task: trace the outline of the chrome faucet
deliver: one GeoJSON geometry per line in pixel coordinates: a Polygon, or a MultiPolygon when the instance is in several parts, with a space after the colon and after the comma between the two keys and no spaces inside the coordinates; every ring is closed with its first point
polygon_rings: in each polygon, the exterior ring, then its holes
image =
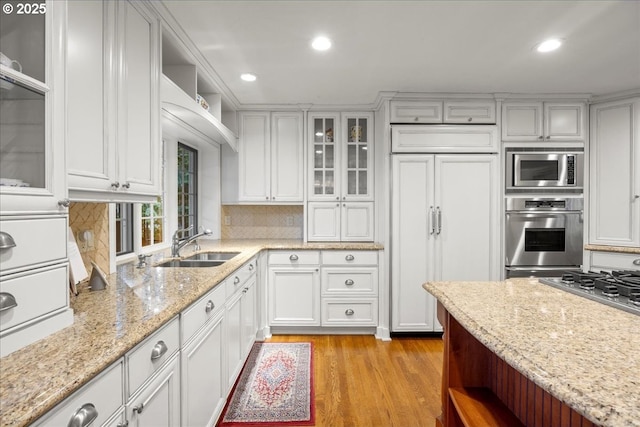
{"type": "Polygon", "coordinates": [[[172,239],[171,252],[171,256],[175,258],[180,256],[179,252],[182,248],[196,239],[203,236],[212,234],[212,231],[209,229],[205,229],[201,232],[187,238],[180,240],[178,236],[182,233],[190,230],[194,227],[192,225],[185,229],[179,229],[174,232],[172,239]]]}

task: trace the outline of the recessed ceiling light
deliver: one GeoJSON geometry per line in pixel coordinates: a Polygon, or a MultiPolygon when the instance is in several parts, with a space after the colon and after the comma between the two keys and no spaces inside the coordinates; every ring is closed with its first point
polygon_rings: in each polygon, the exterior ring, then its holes
{"type": "Polygon", "coordinates": [[[256,81],[257,78],[255,74],[249,73],[244,73],[240,75],[241,79],[245,81],[250,82],[256,81]]]}
{"type": "Polygon", "coordinates": [[[320,51],[324,51],[330,49],[332,44],[331,40],[326,37],[322,36],[321,36],[314,38],[312,42],[312,47],[316,50],[320,51]]]}
{"type": "Polygon", "coordinates": [[[562,41],[559,39],[549,39],[544,41],[536,46],[536,50],[539,52],[544,53],[553,51],[557,49],[562,45],[562,41]]]}

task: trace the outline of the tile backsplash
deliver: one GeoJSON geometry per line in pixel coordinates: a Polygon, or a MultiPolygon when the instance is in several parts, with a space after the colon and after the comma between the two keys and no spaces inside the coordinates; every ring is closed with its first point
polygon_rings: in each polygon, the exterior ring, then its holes
{"type": "Polygon", "coordinates": [[[304,207],[297,205],[223,205],[221,219],[221,234],[223,239],[255,239],[259,238],[280,239],[302,239],[303,235],[304,213],[304,207]]]}
{"type": "Polygon", "coordinates": [[[79,232],[84,231],[91,231],[93,234],[93,248],[81,254],[85,267],[90,276],[92,270],[91,261],[95,262],[103,272],[108,273],[110,268],[109,263],[110,259],[109,242],[109,205],[106,203],[87,203],[73,202],[69,208],[69,223],[77,242],[79,232]]]}

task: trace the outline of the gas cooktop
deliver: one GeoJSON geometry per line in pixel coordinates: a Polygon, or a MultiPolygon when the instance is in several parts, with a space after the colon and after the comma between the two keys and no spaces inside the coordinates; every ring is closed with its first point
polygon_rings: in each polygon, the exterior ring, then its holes
{"type": "Polygon", "coordinates": [[[595,301],[635,314],[640,316],[640,271],[630,270],[621,270],[608,272],[603,271],[599,272],[566,272],[559,278],[539,278],[540,282],[595,301]]]}

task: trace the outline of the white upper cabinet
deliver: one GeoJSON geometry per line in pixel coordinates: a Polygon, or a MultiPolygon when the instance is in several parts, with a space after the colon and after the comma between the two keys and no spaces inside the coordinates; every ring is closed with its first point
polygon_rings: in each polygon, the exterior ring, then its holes
{"type": "Polygon", "coordinates": [[[109,2],[73,1],[68,6],[67,111],[68,182],[71,198],[75,200],[129,201],[154,199],[160,192],[161,145],[159,115],[160,28],[157,18],[141,4],[128,1],[109,2]],[[91,107],[86,106],[90,93],[91,107]]]}
{"type": "Polygon", "coordinates": [[[65,122],[65,110],[64,99],[65,87],[64,64],[65,49],[63,34],[65,26],[65,3],[56,1],[39,2],[43,9],[36,8],[32,14],[0,13],[0,27],[2,31],[0,50],[10,60],[10,65],[0,65],[0,214],[29,213],[65,213],[65,209],[57,204],[66,198],[64,126],[65,122]]]}
{"type": "Polygon", "coordinates": [[[635,98],[591,105],[590,110],[591,119],[590,156],[590,197],[589,242],[593,244],[640,247],[640,98],[635,98]]]}
{"type": "Polygon", "coordinates": [[[301,112],[245,112],[239,112],[240,125],[239,134],[238,159],[239,188],[238,201],[243,202],[302,203],[304,198],[303,191],[304,148],[303,139],[303,118],[301,112]]]}
{"type": "Polygon", "coordinates": [[[478,100],[395,100],[390,102],[391,118],[391,123],[438,124],[496,124],[496,106],[494,100],[479,99],[478,100]]]}
{"type": "Polygon", "coordinates": [[[503,103],[502,112],[502,141],[533,141],[550,142],[567,141],[584,142],[586,129],[586,107],[584,103],[576,102],[548,102],[528,101],[524,102],[516,101],[508,101],[503,103]]]}

